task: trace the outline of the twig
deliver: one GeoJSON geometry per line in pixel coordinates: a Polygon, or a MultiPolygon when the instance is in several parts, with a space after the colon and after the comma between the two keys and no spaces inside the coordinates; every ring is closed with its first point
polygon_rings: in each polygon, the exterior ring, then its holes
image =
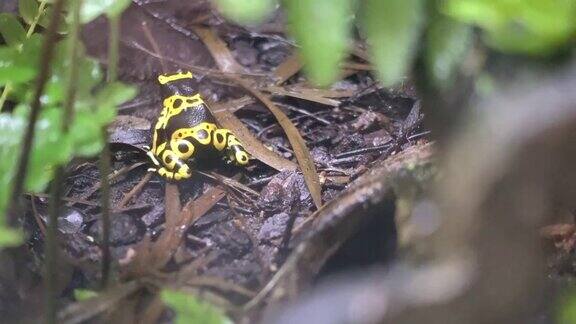
{"type": "MultiPolygon", "coordinates": [[[[107,178],[110,183],[115,183],[118,181],[117,178],[128,173],[129,172],[146,164],[146,162],[142,162],[140,163],[135,163],[131,165],[123,167],[117,171],[109,174],[107,178]]],[[[101,185],[100,181],[95,183],[81,195],[79,196],[79,200],[82,205],[86,203],[82,202],[87,200],[99,190],[101,189],[101,185]]],[[[76,202],[70,201],[74,203],[76,202]]]]}
{"type": "Polygon", "coordinates": [[[152,173],[147,173],[139,182],[136,186],[135,186],[126,194],[124,196],[116,208],[120,209],[124,208],[130,201],[130,200],[141,192],[144,187],[150,180],[152,176],[152,173]]]}
{"type": "Polygon", "coordinates": [[[35,220],[38,226],[40,231],[45,238],[46,236],[46,228],[44,224],[39,215],[36,205],[35,199],[36,199],[35,195],[31,195],[30,200],[33,213],[35,220]]]}
{"type": "Polygon", "coordinates": [[[245,233],[248,237],[252,245],[253,251],[259,264],[261,268],[261,273],[259,277],[259,281],[263,282],[268,275],[269,270],[265,262],[258,244],[258,241],[247,227],[244,215],[237,212],[237,207],[233,206],[230,195],[226,196],[228,206],[231,211],[235,217],[233,222],[237,227],[241,231],[245,233]]]}
{"type": "Polygon", "coordinates": [[[58,216],[60,212],[60,199],[63,190],[62,181],[64,177],[64,170],[61,166],[55,170],[55,174],[50,194],[48,209],[49,216],[46,231],[46,239],[45,237],[46,248],[45,252],[46,258],[46,272],[44,278],[46,290],[46,322],[52,324],[56,324],[56,315],[58,292],[56,287],[58,263],[58,253],[57,232],[58,216]]]}
{"type": "MultiPolygon", "coordinates": [[[[35,125],[37,119],[41,108],[40,99],[44,89],[45,84],[49,77],[50,73],[50,63],[53,56],[58,26],[60,22],[60,14],[64,5],[64,0],[57,0],[54,5],[53,12],[44,41],[41,58],[40,73],[37,82],[33,100],[31,107],[31,111],[28,128],[25,137],[14,189],[11,203],[18,204],[22,191],[28,165],[29,155],[33,144],[35,125]]],[[[62,194],[62,182],[64,171],[62,167],[58,167],[55,172],[55,178],[51,194],[49,206],[49,222],[46,233],[46,272],[45,276],[46,300],[46,322],[50,324],[56,324],[57,308],[57,300],[58,294],[56,285],[57,277],[57,245],[56,240],[57,220],[60,204],[60,198],[62,194]]],[[[63,123],[62,130],[66,131],[66,123],[63,123]]],[[[72,96],[72,92],[68,92],[67,97],[72,96]]],[[[73,92],[73,88],[68,88],[68,90],[73,92]]],[[[67,111],[71,107],[65,107],[67,111]]],[[[71,83],[72,79],[67,80],[71,83]]]]}
{"type": "Polygon", "coordinates": [[[368,153],[379,152],[388,149],[391,145],[392,147],[392,139],[384,144],[376,146],[363,148],[355,150],[345,152],[338,154],[333,157],[336,159],[340,159],[354,156],[361,155],[368,153]]]}
{"type": "MultiPolygon", "coordinates": [[[[110,160],[111,158],[108,138],[107,127],[103,125],[102,132],[104,146],[100,162],[101,192],[101,208],[102,230],[102,268],[101,287],[106,288],[109,282],[111,258],[110,251],[110,198],[110,183],[107,176],[111,172],[110,160]]],[[[109,83],[116,81],[117,77],[117,69],[119,53],[119,38],[120,18],[118,15],[108,16],[110,25],[109,31],[109,45],[107,79],[109,83]]]]}
{"type": "Polygon", "coordinates": [[[32,34],[34,31],[44,11],[46,4],[46,0],[42,0],[39,5],[37,14],[32,22],[29,27],[26,34],[26,38],[29,38],[32,34]]]}
{"type": "Polygon", "coordinates": [[[162,72],[165,73],[169,72],[166,66],[165,62],[164,57],[158,45],[158,44],[154,38],[146,22],[142,22],[142,28],[146,37],[150,43],[155,53],[157,53],[159,57],[159,61],[162,68],[162,72]]]}
{"type": "Polygon", "coordinates": [[[288,254],[289,250],[289,246],[292,235],[292,231],[294,227],[296,219],[298,215],[298,211],[292,210],[291,209],[288,220],[286,224],[280,245],[279,252],[276,256],[280,256],[281,260],[276,259],[280,263],[284,261],[284,259],[288,254]]]}
{"type": "Polygon", "coordinates": [[[331,122],[323,118],[319,117],[317,113],[312,113],[304,109],[297,108],[290,105],[281,103],[277,103],[278,106],[284,107],[290,110],[297,112],[314,119],[321,123],[325,125],[331,125],[331,122]]]}
{"type": "Polygon", "coordinates": [[[219,182],[222,184],[235,190],[242,195],[251,200],[251,198],[247,197],[245,193],[251,194],[253,196],[258,197],[260,194],[242,183],[238,182],[239,174],[236,174],[233,178],[228,178],[220,175],[214,172],[207,173],[199,170],[197,170],[198,173],[208,178],[219,182]]]}
{"type": "Polygon", "coordinates": [[[3,89],[2,93],[0,96],[0,110],[1,112],[3,108],[6,100],[11,90],[11,86],[12,86],[11,82],[7,82],[4,88],[3,89]]]}

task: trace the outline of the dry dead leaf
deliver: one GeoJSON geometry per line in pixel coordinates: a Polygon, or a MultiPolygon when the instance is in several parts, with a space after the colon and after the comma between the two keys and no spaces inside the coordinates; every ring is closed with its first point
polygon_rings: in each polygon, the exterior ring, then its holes
{"type": "Polygon", "coordinates": [[[244,68],[236,61],[231,53],[228,49],[227,44],[215,33],[210,29],[198,26],[191,27],[194,32],[204,43],[213,57],[220,70],[224,72],[239,73],[246,72],[244,68]]]}
{"type": "Polygon", "coordinates": [[[69,305],[58,313],[58,323],[70,324],[83,323],[93,317],[103,312],[111,309],[115,307],[119,301],[132,294],[142,287],[142,283],[135,281],[131,281],[127,283],[121,284],[102,292],[97,296],[80,302],[74,303],[69,305]]]}
{"type": "Polygon", "coordinates": [[[280,171],[287,170],[294,170],[298,167],[295,163],[282,157],[262,144],[247,128],[235,115],[228,111],[221,111],[215,114],[215,116],[220,123],[225,127],[231,130],[235,135],[244,145],[247,151],[254,157],[273,168],[274,168],[280,171]]]}
{"type": "Polygon", "coordinates": [[[307,90],[305,91],[302,89],[297,90],[274,86],[269,86],[262,90],[269,92],[274,95],[288,96],[305,100],[319,103],[321,104],[335,107],[340,105],[340,101],[326,97],[325,97],[318,93],[316,93],[312,90],[307,90]]]}
{"type": "MultiPolygon", "coordinates": [[[[258,99],[270,110],[284,130],[293,149],[304,176],[307,186],[310,191],[314,202],[317,208],[320,208],[322,204],[321,197],[321,187],[318,174],[315,167],[313,160],[303,138],[302,138],[297,129],[285,114],[263,94],[248,83],[236,76],[230,76],[230,79],[234,81],[258,99]]],[[[223,41],[211,29],[201,29],[197,34],[205,43],[220,68],[225,69],[224,72],[236,72],[240,73],[244,71],[235,60],[223,41]],[[229,63],[230,59],[236,63],[229,63]],[[222,59],[222,63],[217,61],[222,59]]]]}
{"type": "Polygon", "coordinates": [[[297,129],[287,116],[270,100],[266,96],[243,80],[237,79],[235,81],[259,100],[270,110],[284,130],[293,149],[296,157],[304,176],[305,181],[317,208],[322,207],[321,188],[319,177],[312,158],[304,140],[297,129]]]}
{"type": "Polygon", "coordinates": [[[284,62],[279,65],[275,70],[274,75],[275,85],[280,85],[282,84],[291,77],[300,71],[303,65],[296,51],[294,53],[285,59],[284,62]]]}

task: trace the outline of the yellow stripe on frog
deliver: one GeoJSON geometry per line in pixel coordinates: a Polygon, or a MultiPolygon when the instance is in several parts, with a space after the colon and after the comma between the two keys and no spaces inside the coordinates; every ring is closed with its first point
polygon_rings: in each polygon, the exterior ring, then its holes
{"type": "Polygon", "coordinates": [[[191,71],[189,71],[185,73],[179,72],[175,74],[167,75],[160,75],[158,76],[158,80],[160,84],[165,84],[169,82],[184,79],[192,79],[193,75],[191,71]]]}

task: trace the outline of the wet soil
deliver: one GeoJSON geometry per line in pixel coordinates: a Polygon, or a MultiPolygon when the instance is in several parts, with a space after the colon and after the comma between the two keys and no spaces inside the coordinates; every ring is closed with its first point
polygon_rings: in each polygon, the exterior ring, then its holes
{"type": "MultiPolygon", "coordinates": [[[[215,108],[250,95],[246,90],[221,73],[220,57],[194,31],[198,26],[208,29],[226,45],[223,57],[228,53],[240,69],[234,75],[248,81],[275,103],[296,127],[306,143],[320,178],[323,204],[338,199],[341,191],[376,164],[416,144],[425,142],[427,133],[421,124],[422,116],[418,99],[409,81],[394,89],[383,89],[375,80],[366,61],[359,55],[350,56],[343,78],[328,89],[318,89],[308,83],[300,68],[285,72],[279,68],[289,64],[296,49],[291,40],[286,37],[281,13],[266,23],[254,28],[241,27],[225,21],[204,1],[136,1],[122,17],[120,79],[139,88],[136,98],[118,108],[118,118],[109,128],[112,156],[111,191],[110,198],[112,207],[110,240],[113,268],[120,280],[125,279],[123,269],[141,250],[142,242],[157,242],[167,227],[167,182],[155,174],[150,175],[143,147],[150,144],[150,129],[162,106],[156,79],[161,72],[188,68],[203,76],[198,92],[215,108]]],[[[199,285],[235,305],[246,303],[282,265],[293,248],[310,228],[310,217],[316,209],[305,181],[306,175],[297,170],[278,170],[255,158],[246,169],[232,166],[219,161],[197,166],[198,170],[191,179],[176,184],[180,204],[197,201],[203,211],[183,228],[184,232],[170,259],[161,270],[168,273],[178,273],[186,269],[188,277],[212,279],[199,285]],[[214,190],[222,190],[222,194],[206,197],[214,190]],[[242,288],[223,289],[224,283],[242,288]],[[221,179],[233,179],[233,186],[221,179]]],[[[102,260],[100,182],[97,160],[75,160],[66,169],[64,208],[59,223],[59,237],[67,262],[74,270],[64,280],[63,304],[70,301],[70,293],[76,288],[97,288],[102,260]]],[[[253,98],[249,102],[228,108],[270,152],[297,165],[296,157],[285,132],[265,104],[253,98]]],[[[28,248],[36,256],[35,273],[40,273],[47,207],[46,195],[28,196],[27,231],[31,233],[28,248]]],[[[83,40],[88,54],[107,66],[107,22],[103,17],[84,27],[83,40]]],[[[352,257],[365,243],[352,241],[325,269],[330,272],[349,263],[367,263],[352,257]]],[[[381,230],[393,232],[393,211],[383,213],[381,230]]],[[[376,250],[367,260],[387,260],[389,252],[376,250]]],[[[357,49],[362,53],[363,45],[358,42],[357,49]]],[[[378,234],[359,237],[379,238],[378,234]]]]}

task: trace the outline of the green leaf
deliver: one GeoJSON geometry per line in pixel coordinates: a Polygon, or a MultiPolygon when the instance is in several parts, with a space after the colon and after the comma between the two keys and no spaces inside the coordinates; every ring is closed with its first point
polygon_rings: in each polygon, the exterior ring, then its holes
{"type": "Polygon", "coordinates": [[[362,18],[363,27],[369,44],[373,62],[377,69],[380,81],[386,86],[393,85],[405,77],[415,56],[415,49],[421,30],[423,19],[423,0],[366,0],[363,7],[362,18]]]}
{"type": "Polygon", "coordinates": [[[557,323],[562,324],[569,324],[576,323],[576,293],[573,288],[569,293],[564,296],[561,301],[558,313],[558,319],[557,323]]]}
{"type": "MultiPolygon", "coordinates": [[[[52,177],[55,166],[67,163],[72,157],[94,155],[101,151],[103,145],[102,128],[114,119],[116,112],[116,106],[132,98],[136,92],[136,88],[118,83],[114,83],[101,86],[102,74],[98,65],[95,61],[82,56],[77,62],[79,78],[75,84],[77,89],[74,114],[67,134],[62,133],[64,91],[67,73],[71,67],[65,46],[68,42],[57,43],[52,75],[42,98],[43,107],[36,125],[35,139],[31,152],[25,183],[25,190],[36,192],[44,190],[52,177]]],[[[33,34],[29,39],[25,39],[21,45],[0,47],[0,84],[10,81],[13,87],[11,99],[19,103],[12,113],[0,113],[0,190],[0,245],[21,242],[20,233],[7,230],[2,226],[21,147],[21,143],[30,110],[28,103],[34,90],[30,85],[37,72],[38,61],[43,35],[33,34]]],[[[80,54],[84,52],[80,46],[80,54]]]]}
{"type": "Polygon", "coordinates": [[[558,0],[554,1],[542,0],[525,1],[507,0],[447,0],[442,10],[447,14],[463,22],[479,26],[483,31],[484,38],[488,45],[501,51],[512,53],[521,53],[533,55],[547,55],[567,45],[573,40],[576,33],[576,0],[558,0]]]}
{"type": "Polygon", "coordinates": [[[76,115],[75,119],[70,132],[73,136],[73,143],[77,155],[82,156],[91,156],[97,154],[103,148],[103,143],[101,133],[103,126],[111,122],[116,116],[117,106],[133,98],[136,93],[136,88],[118,82],[107,84],[98,91],[94,97],[91,109],[82,111],[76,115]]]}
{"type": "Polygon", "coordinates": [[[126,85],[120,82],[111,82],[113,83],[108,83],[97,93],[96,98],[96,104],[99,106],[111,106],[115,107],[131,99],[135,96],[137,92],[136,88],[132,86],[126,85]]]}
{"type": "Polygon", "coordinates": [[[224,314],[210,304],[201,301],[194,296],[182,292],[166,290],[162,290],[161,295],[162,300],[176,312],[176,324],[198,323],[209,324],[216,324],[233,323],[224,314]]]}
{"type": "Polygon", "coordinates": [[[18,246],[19,245],[23,243],[24,239],[23,234],[18,230],[13,229],[9,228],[5,225],[0,225],[0,247],[18,246]]]}
{"type": "Polygon", "coordinates": [[[458,67],[464,58],[472,43],[472,32],[471,27],[444,15],[435,15],[428,26],[426,38],[425,61],[427,74],[431,82],[438,87],[445,88],[451,86],[454,80],[455,74],[458,67]]]}
{"type": "MultiPolygon", "coordinates": [[[[27,172],[26,185],[26,190],[37,192],[43,190],[52,177],[53,169],[55,165],[62,164],[68,161],[73,153],[71,136],[66,137],[61,134],[62,109],[59,107],[45,107],[42,111],[36,124],[35,139],[31,153],[30,160],[27,172]]],[[[13,117],[27,120],[29,113],[29,107],[25,105],[19,105],[13,113],[13,117]]],[[[21,139],[23,133],[23,128],[20,132],[11,135],[21,139]]],[[[13,149],[18,152],[21,148],[19,146],[13,149]]]]}
{"type": "Polygon", "coordinates": [[[277,4],[277,0],[215,0],[218,9],[227,17],[237,22],[245,24],[252,24],[261,22],[273,11],[277,4]]]}
{"type": "Polygon", "coordinates": [[[0,47],[0,85],[6,84],[7,82],[11,82],[13,86],[22,83],[30,81],[35,77],[37,73],[38,57],[42,40],[41,35],[32,35],[29,39],[25,39],[24,43],[20,46],[0,47]]]}
{"type": "MultiPolygon", "coordinates": [[[[76,92],[75,99],[76,107],[84,107],[89,104],[91,106],[94,98],[93,92],[95,87],[102,82],[102,74],[98,63],[94,60],[81,55],[77,61],[78,77],[75,83],[76,92]]],[[[70,67],[70,61],[67,48],[70,44],[69,42],[60,42],[56,47],[52,74],[46,86],[44,101],[47,104],[56,104],[63,101],[66,81],[70,67]]],[[[78,51],[83,55],[84,49],[81,43],[76,43],[79,47],[78,51]]]]}
{"type": "Polygon", "coordinates": [[[352,14],[352,0],[291,0],[285,2],[289,25],[288,27],[297,42],[301,47],[300,52],[304,62],[304,68],[311,81],[321,86],[326,86],[335,81],[340,72],[340,64],[345,57],[346,51],[349,44],[352,14]]]}
{"type": "Polygon", "coordinates": [[[103,142],[101,133],[102,126],[92,113],[85,112],[77,114],[70,130],[70,134],[74,134],[73,139],[73,145],[75,149],[76,155],[87,157],[96,155],[103,149],[103,142]]]}
{"type": "Polygon", "coordinates": [[[7,203],[12,190],[12,182],[16,168],[17,159],[19,152],[19,146],[21,139],[21,135],[25,125],[25,120],[22,118],[17,118],[7,113],[0,113],[0,158],[0,185],[0,224],[4,224],[4,213],[7,206],[7,203]]]}
{"type": "Polygon", "coordinates": [[[38,10],[39,6],[36,0],[18,0],[18,2],[19,12],[21,16],[27,24],[32,24],[34,20],[38,13],[38,10]]]}
{"type": "Polygon", "coordinates": [[[7,45],[11,46],[20,44],[25,40],[26,36],[26,32],[18,20],[14,15],[6,13],[0,13],[0,34],[5,41],[7,45]]]}
{"type": "Polygon", "coordinates": [[[14,83],[21,83],[29,81],[33,79],[36,74],[36,70],[32,64],[26,65],[22,65],[19,59],[19,53],[16,48],[6,47],[0,47],[0,85],[3,85],[9,82],[14,83]]]}
{"type": "MultiPolygon", "coordinates": [[[[29,67],[11,66],[0,67],[0,85],[4,85],[9,82],[16,83],[20,83],[32,80],[36,74],[35,70],[29,67]]],[[[0,64],[4,63],[0,57],[0,64]]]]}
{"type": "Polygon", "coordinates": [[[73,293],[74,294],[74,298],[79,301],[82,301],[98,296],[98,293],[94,291],[85,289],[75,289],[73,293]]]}
{"type": "MultiPolygon", "coordinates": [[[[39,25],[47,29],[49,25],[53,15],[53,8],[48,6],[45,10],[45,11],[38,21],[38,25],[39,25]]],[[[58,34],[64,34],[68,32],[68,25],[66,20],[66,16],[62,13],[61,15],[60,13],[59,24],[57,30],[58,34]]]]}
{"type": "Polygon", "coordinates": [[[116,115],[116,107],[121,104],[131,99],[136,95],[137,91],[135,87],[126,85],[119,82],[114,82],[112,83],[107,83],[96,95],[96,100],[95,104],[97,108],[96,115],[99,121],[103,124],[111,122],[116,115]]]}
{"type": "Polygon", "coordinates": [[[87,23],[91,21],[101,15],[104,14],[111,17],[118,16],[131,4],[131,0],[88,0],[83,3],[81,14],[81,23],[87,23]]]}

